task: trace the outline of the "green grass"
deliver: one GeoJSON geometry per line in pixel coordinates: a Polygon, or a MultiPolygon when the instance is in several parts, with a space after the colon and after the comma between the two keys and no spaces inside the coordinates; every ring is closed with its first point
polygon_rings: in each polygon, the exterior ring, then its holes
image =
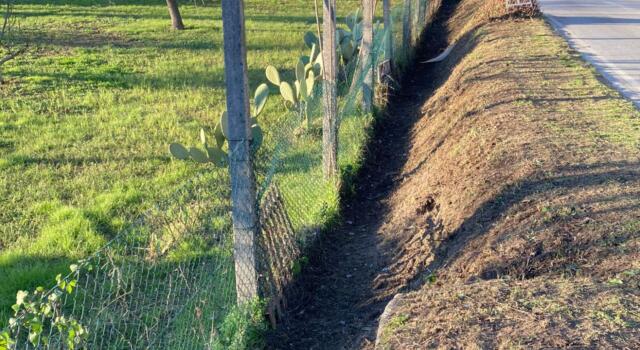
{"type": "MultiPolygon", "coordinates": [[[[180,7],[188,30],[171,31],[165,1],[52,0],[42,5],[40,1],[18,1],[16,9],[35,49],[2,67],[6,83],[0,86],[0,246],[0,326],[6,318],[17,290],[49,285],[55,275],[66,270],[70,263],[91,253],[111,239],[132,220],[161,199],[168,198],[183,182],[210,168],[170,159],[166,148],[170,142],[179,141],[192,145],[197,144],[197,131],[202,126],[213,126],[224,107],[224,93],[221,9],[218,1],[211,6],[195,6],[193,1],[180,7]]],[[[301,0],[245,0],[249,77],[252,90],[265,80],[263,71],[268,63],[278,67],[288,80],[297,58],[306,52],[302,38],[305,31],[315,29],[313,2],[301,0]]],[[[283,164],[277,178],[292,208],[298,208],[296,226],[320,226],[337,212],[337,191],[327,184],[316,186],[310,179],[320,178],[320,139],[298,142],[283,153],[283,164]]],[[[341,167],[357,166],[366,136],[366,119],[346,119],[341,129],[341,167]]],[[[275,95],[269,102],[262,120],[267,139],[266,152],[273,148],[274,140],[268,141],[287,112],[275,95]]],[[[356,8],[358,1],[340,1],[340,15],[356,8]]]]}

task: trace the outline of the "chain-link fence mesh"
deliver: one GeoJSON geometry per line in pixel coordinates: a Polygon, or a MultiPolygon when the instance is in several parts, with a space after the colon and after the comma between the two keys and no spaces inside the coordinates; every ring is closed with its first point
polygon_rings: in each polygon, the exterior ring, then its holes
{"type": "MultiPolygon", "coordinates": [[[[207,168],[164,201],[146,212],[98,252],[76,264],[69,275],[58,279],[57,285],[49,291],[32,292],[9,325],[10,349],[59,349],[73,346],[92,349],[212,349],[252,347],[264,311],[273,323],[286,307],[286,290],[302,265],[301,253],[339,214],[339,188],[336,179],[324,179],[322,165],[322,84],[317,83],[310,97],[265,129],[265,140],[255,159],[258,198],[259,236],[247,246],[254,258],[261,301],[243,308],[238,307],[236,288],[252,288],[253,281],[236,280],[231,214],[229,176],[225,169],[207,168]],[[76,320],[83,328],[74,327],[70,320],[76,320]]],[[[373,72],[374,84],[384,80],[391,67],[398,71],[407,66],[419,34],[426,24],[433,5],[424,0],[407,0],[393,4],[392,25],[385,29],[381,17],[375,19],[371,58],[363,58],[356,55],[361,34],[356,27],[341,25],[343,39],[348,33],[357,44],[352,60],[341,59],[338,77],[339,135],[338,160],[344,179],[355,173],[362,159],[373,116],[364,112],[361,103],[367,72],[373,72]]],[[[373,91],[388,91],[389,87],[371,86],[373,91]]]]}

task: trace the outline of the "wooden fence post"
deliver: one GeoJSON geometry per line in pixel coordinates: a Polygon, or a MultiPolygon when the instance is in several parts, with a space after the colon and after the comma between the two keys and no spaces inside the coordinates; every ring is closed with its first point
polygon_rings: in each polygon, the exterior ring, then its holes
{"type": "Polygon", "coordinates": [[[364,78],[362,90],[363,94],[363,109],[366,113],[370,113],[372,110],[373,98],[373,76],[374,64],[372,55],[373,33],[373,25],[374,9],[375,0],[362,0],[363,8],[362,35],[361,56],[364,78]]]}
{"type": "Polygon", "coordinates": [[[337,69],[336,17],[336,0],[323,0],[323,32],[322,36],[323,48],[322,56],[323,62],[323,102],[324,106],[323,127],[323,172],[326,179],[334,178],[338,173],[338,161],[337,157],[338,141],[338,121],[337,98],[337,87],[336,83],[337,69]]]}
{"type": "Polygon", "coordinates": [[[393,53],[394,48],[393,45],[393,33],[391,13],[391,9],[390,0],[383,0],[383,15],[384,27],[386,31],[385,46],[385,60],[390,60],[388,61],[393,62],[394,58],[393,53]]]}
{"type": "MultiPolygon", "coordinates": [[[[409,57],[411,48],[412,36],[412,32],[411,23],[412,25],[411,4],[412,0],[404,0],[403,13],[403,55],[406,61],[409,57]]],[[[409,62],[403,62],[406,64],[409,62]]]]}
{"type": "Polygon", "coordinates": [[[427,22],[426,14],[427,8],[427,1],[425,0],[418,0],[420,1],[419,6],[419,16],[418,14],[419,20],[419,29],[418,31],[419,35],[421,34],[424,29],[427,22]]]}
{"type": "Polygon", "coordinates": [[[420,33],[419,17],[420,13],[420,6],[421,0],[414,0],[412,4],[412,44],[415,46],[419,39],[420,33]]]}
{"type": "Polygon", "coordinates": [[[250,148],[251,142],[249,102],[244,15],[244,7],[243,0],[222,0],[222,15],[223,19],[225,78],[229,133],[228,137],[230,174],[231,178],[232,213],[234,240],[234,254],[237,298],[238,304],[244,304],[258,296],[257,249],[258,220],[255,178],[250,148]]]}

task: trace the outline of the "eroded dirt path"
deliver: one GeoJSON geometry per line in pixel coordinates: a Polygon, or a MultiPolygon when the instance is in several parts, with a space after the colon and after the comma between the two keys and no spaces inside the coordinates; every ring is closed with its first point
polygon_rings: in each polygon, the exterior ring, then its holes
{"type": "MultiPolygon", "coordinates": [[[[309,264],[294,288],[299,300],[289,300],[289,315],[278,328],[268,336],[268,349],[340,349],[369,348],[373,346],[378,319],[391,295],[388,291],[399,287],[388,284],[376,289],[375,279],[391,264],[394,243],[382,242],[379,232],[387,213],[387,200],[400,180],[399,175],[407,158],[411,128],[421,116],[420,109],[437,84],[431,79],[433,66],[416,63],[408,71],[401,90],[392,96],[388,110],[378,123],[368,151],[366,162],[356,184],[356,195],[347,201],[344,208],[343,224],[335,230],[326,234],[311,255],[309,264]]],[[[454,7],[444,3],[433,23],[427,30],[413,62],[422,62],[439,54],[447,45],[446,22],[454,7]]]]}

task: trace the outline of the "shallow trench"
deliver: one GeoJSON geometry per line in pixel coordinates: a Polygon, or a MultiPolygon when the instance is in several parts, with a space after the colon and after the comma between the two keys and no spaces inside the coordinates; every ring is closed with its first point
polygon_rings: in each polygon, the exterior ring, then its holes
{"type": "Polygon", "coordinates": [[[420,109],[443,80],[435,78],[438,65],[420,63],[437,56],[448,46],[446,23],[455,8],[456,1],[445,1],[433,22],[425,31],[417,50],[412,64],[402,82],[402,88],[391,95],[387,109],[377,123],[372,140],[369,145],[365,163],[356,181],[356,195],[344,201],[342,225],[326,233],[309,253],[310,262],[293,286],[289,297],[287,314],[277,328],[267,335],[267,349],[350,349],[373,348],[379,317],[392,296],[389,290],[397,290],[403,286],[386,284],[376,287],[375,280],[392,262],[392,253],[396,250],[393,242],[383,241],[378,232],[388,212],[388,208],[385,203],[396,187],[397,179],[407,158],[412,127],[422,116],[420,109]]]}

